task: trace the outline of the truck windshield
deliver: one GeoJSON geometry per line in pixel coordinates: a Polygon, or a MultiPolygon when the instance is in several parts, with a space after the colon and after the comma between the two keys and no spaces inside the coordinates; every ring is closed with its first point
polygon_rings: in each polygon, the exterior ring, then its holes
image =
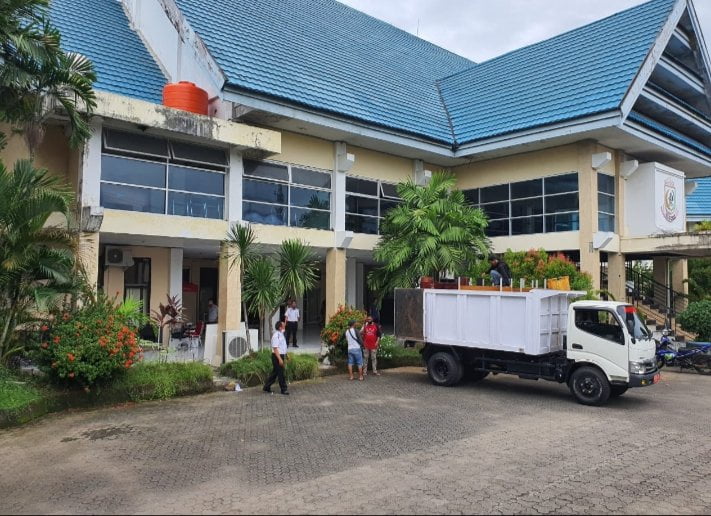
{"type": "Polygon", "coordinates": [[[624,322],[631,336],[637,339],[647,339],[651,338],[652,334],[645,324],[640,318],[635,307],[628,305],[617,307],[618,313],[624,322]]]}

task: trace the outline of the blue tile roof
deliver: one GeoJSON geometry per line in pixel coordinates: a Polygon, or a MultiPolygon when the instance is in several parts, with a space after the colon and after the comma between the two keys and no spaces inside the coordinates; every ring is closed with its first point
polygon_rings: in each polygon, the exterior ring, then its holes
{"type": "Polygon", "coordinates": [[[578,118],[617,109],[672,10],[675,0],[652,0],[652,1],[550,39],[509,53],[442,80],[440,84],[443,97],[451,116],[456,142],[460,144],[535,127],[578,118]]]}
{"type": "Polygon", "coordinates": [[[711,220],[711,177],[693,180],[697,183],[697,187],[693,194],[686,197],[687,215],[690,217],[704,217],[711,220]]]}
{"type": "Polygon", "coordinates": [[[474,63],[356,10],[332,0],[177,0],[178,5],[193,29],[198,33],[225,74],[230,86],[287,100],[320,111],[329,112],[449,144],[452,138],[448,120],[435,83],[437,79],[471,67],[474,63]]]}
{"type": "Polygon", "coordinates": [[[166,80],[160,69],[135,32],[130,29],[128,20],[120,3],[116,0],[52,0],[50,11],[51,20],[61,33],[62,48],[66,51],[81,53],[93,61],[97,75],[95,89],[128,96],[156,103],[161,103],[162,88],[166,80]]]}
{"type": "Polygon", "coordinates": [[[637,122],[653,130],[678,142],[685,144],[690,147],[711,157],[711,147],[679,132],[663,124],[641,114],[635,111],[631,111],[628,117],[629,120],[637,122]]]}

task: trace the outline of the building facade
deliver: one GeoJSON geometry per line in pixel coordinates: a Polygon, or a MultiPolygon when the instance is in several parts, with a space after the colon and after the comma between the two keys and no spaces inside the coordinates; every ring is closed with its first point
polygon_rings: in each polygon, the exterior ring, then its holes
{"type": "MultiPolygon", "coordinates": [[[[362,307],[370,303],[366,281],[383,214],[399,201],[395,184],[409,179],[423,184],[434,170],[450,170],[470,202],[486,211],[494,250],[542,248],[567,253],[600,285],[601,265],[606,264],[608,289],[620,298],[625,296],[625,264],[633,259],[653,259],[660,279],[683,291],[685,258],[709,253],[709,236],[686,233],[685,180],[711,175],[711,81],[709,56],[691,0],[654,0],[573,31],[481,63],[473,63],[332,0],[52,0],[52,19],[62,33],[65,49],[85,54],[96,63],[98,106],[92,120],[92,138],[80,149],[70,149],[59,114],[36,155],[36,162],[63,176],[77,189],[83,232],[81,257],[94,282],[111,295],[139,297],[152,310],[168,295],[181,297],[189,320],[203,320],[209,298],[220,307],[219,332],[240,330],[240,278],[220,252],[230,224],[251,222],[264,253],[273,252],[285,238],[300,238],[314,248],[321,262],[319,286],[300,300],[305,323],[316,325],[344,303],[362,307]],[[195,115],[160,105],[163,85],[186,79],[209,91],[210,116],[195,115]]],[[[7,162],[26,154],[21,139],[13,138],[1,157],[7,162]]],[[[215,346],[216,362],[222,359],[221,345],[215,346]]],[[[393,318],[386,305],[382,318],[393,318]]]]}

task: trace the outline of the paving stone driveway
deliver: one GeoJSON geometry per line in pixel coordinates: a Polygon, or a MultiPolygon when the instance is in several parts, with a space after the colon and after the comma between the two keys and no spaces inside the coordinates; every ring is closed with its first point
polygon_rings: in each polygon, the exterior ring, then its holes
{"type": "Polygon", "coordinates": [[[256,389],[50,417],[34,425],[0,433],[0,513],[74,512],[189,513],[464,513],[481,512],[600,513],[711,513],[711,377],[665,373],[659,386],[632,390],[602,409],[577,405],[562,385],[491,376],[479,384],[448,389],[431,386],[420,369],[402,369],[362,382],[349,382],[340,377],[292,385],[293,396],[267,395],[256,389]]]}

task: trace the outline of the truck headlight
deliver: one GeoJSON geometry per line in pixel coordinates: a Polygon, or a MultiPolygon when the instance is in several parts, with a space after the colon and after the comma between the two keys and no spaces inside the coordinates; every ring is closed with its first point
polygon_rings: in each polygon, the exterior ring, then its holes
{"type": "Polygon", "coordinates": [[[629,369],[630,373],[635,374],[643,374],[646,372],[646,368],[647,366],[646,362],[631,362],[633,361],[629,362],[629,369]]]}

